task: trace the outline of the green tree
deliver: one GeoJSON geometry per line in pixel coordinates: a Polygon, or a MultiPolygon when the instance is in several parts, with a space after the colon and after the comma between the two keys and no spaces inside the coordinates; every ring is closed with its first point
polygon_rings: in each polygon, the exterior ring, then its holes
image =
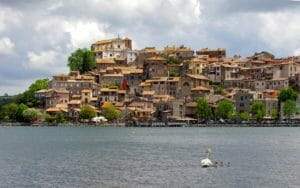
{"type": "Polygon", "coordinates": [[[24,122],[25,120],[23,116],[23,111],[27,110],[28,108],[25,104],[21,103],[18,107],[16,114],[16,120],[19,122],[24,122]]]}
{"type": "Polygon", "coordinates": [[[45,122],[51,124],[55,123],[55,119],[57,119],[55,117],[49,114],[46,114],[45,117],[45,122]]]}
{"type": "Polygon", "coordinates": [[[283,110],[284,116],[288,117],[290,120],[290,117],[296,113],[298,111],[296,106],[296,102],[292,100],[287,100],[284,105],[283,108],[283,110]]]}
{"type": "Polygon", "coordinates": [[[18,105],[14,103],[9,103],[11,104],[7,104],[3,106],[2,107],[0,114],[1,118],[1,119],[5,119],[7,122],[7,120],[10,121],[15,121],[16,119],[16,115],[18,107],[18,105]]]}
{"type": "Polygon", "coordinates": [[[103,109],[103,115],[108,121],[112,121],[118,119],[120,115],[120,112],[117,110],[116,109],[114,106],[111,105],[107,107],[108,108],[103,109]]]}
{"type": "Polygon", "coordinates": [[[196,112],[196,116],[197,118],[202,120],[206,120],[210,119],[210,118],[212,114],[212,112],[208,102],[203,98],[199,98],[197,101],[196,112]]]}
{"type": "Polygon", "coordinates": [[[224,89],[222,86],[218,86],[215,90],[215,94],[217,94],[221,95],[223,93],[224,89]]]}
{"type": "Polygon", "coordinates": [[[67,120],[66,119],[64,112],[60,111],[56,113],[55,118],[56,123],[63,123],[67,120]]]}
{"type": "Polygon", "coordinates": [[[180,61],[177,59],[169,57],[167,60],[167,64],[178,64],[176,65],[180,64],[180,61]]]}
{"type": "Polygon", "coordinates": [[[180,75],[179,71],[175,69],[174,69],[170,71],[169,74],[170,77],[179,77],[180,75]]]}
{"type": "Polygon", "coordinates": [[[91,119],[95,117],[96,116],[96,112],[90,105],[86,105],[84,106],[80,109],[79,118],[85,120],[91,119]]]}
{"type": "Polygon", "coordinates": [[[244,112],[240,113],[240,118],[245,121],[248,121],[250,118],[250,116],[248,112],[244,112]]]}
{"type": "Polygon", "coordinates": [[[280,102],[284,102],[288,100],[296,101],[298,96],[296,91],[294,90],[290,87],[289,88],[283,89],[279,92],[278,97],[278,99],[280,102]]]}
{"type": "Polygon", "coordinates": [[[278,118],[278,110],[274,108],[274,109],[271,110],[270,114],[271,118],[276,119],[278,118]]]}
{"type": "Polygon", "coordinates": [[[42,115],[37,109],[33,108],[29,108],[25,110],[24,110],[22,114],[23,114],[23,117],[26,122],[28,122],[38,119],[38,118],[43,116],[42,115]]]}
{"type": "Polygon", "coordinates": [[[7,105],[5,104],[16,103],[16,96],[0,96],[0,108],[1,110],[2,106],[7,105]]]}
{"type": "Polygon", "coordinates": [[[20,104],[22,103],[30,107],[38,107],[43,105],[43,102],[40,100],[35,98],[34,94],[36,93],[34,92],[44,89],[48,89],[48,79],[40,79],[38,80],[37,80],[29,86],[28,90],[18,95],[16,100],[18,104],[20,104]]]}
{"type": "Polygon", "coordinates": [[[231,116],[234,112],[234,108],[233,104],[229,100],[225,99],[220,102],[219,103],[215,111],[215,115],[219,118],[226,119],[230,119],[231,116]]]}
{"type": "Polygon", "coordinates": [[[71,54],[68,58],[68,65],[71,71],[78,71],[81,73],[85,73],[85,72],[93,70],[96,66],[93,53],[90,50],[86,49],[77,49],[76,51],[71,54]]]}
{"type": "Polygon", "coordinates": [[[251,112],[254,117],[259,121],[262,120],[265,115],[265,111],[264,104],[261,102],[256,101],[252,103],[251,108],[251,112]]]}

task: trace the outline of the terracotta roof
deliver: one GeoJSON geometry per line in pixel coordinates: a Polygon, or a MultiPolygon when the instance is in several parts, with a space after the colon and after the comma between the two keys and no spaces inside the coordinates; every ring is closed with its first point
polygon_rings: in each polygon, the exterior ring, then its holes
{"type": "Polygon", "coordinates": [[[92,90],[90,89],[84,89],[80,92],[92,92],[92,90]]]}
{"type": "Polygon", "coordinates": [[[67,103],[69,104],[81,104],[81,100],[72,100],[67,103]]]}
{"type": "Polygon", "coordinates": [[[80,98],[82,96],[80,95],[72,95],[71,98],[80,98]]]}
{"type": "Polygon", "coordinates": [[[158,51],[154,48],[146,48],[145,47],[144,52],[149,53],[156,53],[158,51]]]}
{"type": "Polygon", "coordinates": [[[50,89],[47,91],[53,91],[57,93],[63,93],[67,94],[70,93],[68,90],[64,89],[56,89],[52,90],[54,89],[50,89]]]}
{"type": "Polygon", "coordinates": [[[196,107],[197,106],[197,102],[189,102],[184,105],[187,107],[196,107]]]}
{"type": "Polygon", "coordinates": [[[116,102],[114,106],[117,107],[123,107],[124,106],[124,102],[116,102]]]}
{"type": "Polygon", "coordinates": [[[190,74],[186,74],[187,76],[193,78],[203,80],[210,80],[208,78],[203,75],[196,75],[190,74]]]}
{"type": "Polygon", "coordinates": [[[47,89],[43,89],[41,90],[34,92],[36,93],[44,93],[48,91],[47,89]]]}
{"type": "Polygon", "coordinates": [[[162,57],[156,56],[154,57],[149,58],[146,60],[151,61],[166,61],[166,59],[162,57]]]}
{"type": "Polygon", "coordinates": [[[46,109],[46,112],[53,112],[64,111],[68,111],[64,108],[56,107],[53,107],[46,109]]]}
{"type": "Polygon", "coordinates": [[[104,74],[103,77],[123,77],[123,74],[104,74]]]}
{"type": "Polygon", "coordinates": [[[101,64],[115,64],[115,63],[114,59],[107,58],[101,59],[102,58],[97,58],[96,61],[96,63],[101,64]]]}
{"type": "Polygon", "coordinates": [[[151,83],[149,82],[141,82],[139,86],[143,87],[144,86],[151,86],[151,83]]]}
{"type": "Polygon", "coordinates": [[[122,57],[115,57],[114,59],[117,61],[124,61],[126,59],[122,57]]]}
{"type": "Polygon", "coordinates": [[[198,86],[191,89],[193,91],[210,91],[210,89],[203,86],[198,86]]]}
{"type": "Polygon", "coordinates": [[[77,80],[94,80],[94,76],[80,75],[75,78],[77,80]]]}
{"type": "Polygon", "coordinates": [[[107,108],[111,106],[112,106],[114,105],[110,102],[104,102],[102,106],[100,107],[103,108],[107,108]]]}
{"type": "Polygon", "coordinates": [[[143,91],[142,95],[154,95],[155,93],[155,91],[143,91]]]}
{"type": "Polygon", "coordinates": [[[116,92],[119,90],[116,88],[101,88],[100,91],[103,92],[116,92]]]}

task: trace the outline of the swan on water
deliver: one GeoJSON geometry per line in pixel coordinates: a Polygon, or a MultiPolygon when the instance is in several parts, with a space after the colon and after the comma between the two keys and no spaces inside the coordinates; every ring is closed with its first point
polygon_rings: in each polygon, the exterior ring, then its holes
{"type": "Polygon", "coordinates": [[[201,159],[201,163],[200,161],[202,167],[205,168],[213,166],[213,164],[211,160],[209,158],[211,157],[211,153],[212,153],[210,148],[208,148],[207,153],[207,158],[206,158],[202,160],[201,159]]]}

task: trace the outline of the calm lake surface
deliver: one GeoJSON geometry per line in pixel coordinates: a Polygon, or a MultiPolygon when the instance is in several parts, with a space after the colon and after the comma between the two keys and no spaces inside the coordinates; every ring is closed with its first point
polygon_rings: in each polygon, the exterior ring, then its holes
{"type": "Polygon", "coordinates": [[[66,188],[85,187],[231,187],[300,187],[300,128],[111,128],[91,127],[87,128],[77,127],[0,127],[0,187],[62,187],[66,188]],[[231,163],[230,167],[221,167],[204,169],[200,167],[200,160],[205,157],[205,152],[209,146],[213,149],[213,160],[231,163]]]}

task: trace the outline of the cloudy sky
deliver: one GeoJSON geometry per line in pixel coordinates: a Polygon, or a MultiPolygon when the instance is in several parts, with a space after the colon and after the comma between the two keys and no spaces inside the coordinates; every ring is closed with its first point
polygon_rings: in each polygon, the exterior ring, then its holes
{"type": "Polygon", "coordinates": [[[162,0],[44,0],[0,0],[0,96],[5,93],[14,94],[24,91],[32,81],[41,78],[50,77],[54,74],[68,72],[66,65],[68,55],[77,48],[89,47],[91,43],[99,40],[119,36],[133,39],[135,49],[140,49],[146,46],[155,46],[160,49],[167,45],[179,45],[183,44],[195,50],[205,47],[213,48],[222,47],[227,48],[228,55],[239,54],[246,57],[257,51],[267,50],[273,53],[278,57],[300,54],[300,2],[287,0],[162,0]]]}

